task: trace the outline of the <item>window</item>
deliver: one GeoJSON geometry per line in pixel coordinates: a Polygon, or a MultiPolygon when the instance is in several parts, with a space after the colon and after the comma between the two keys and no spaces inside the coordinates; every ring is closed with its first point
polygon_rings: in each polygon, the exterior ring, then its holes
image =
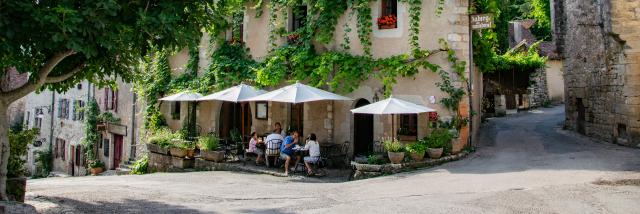
{"type": "Polygon", "coordinates": [[[232,31],[232,38],[231,42],[233,43],[238,42],[242,43],[243,42],[244,28],[243,24],[244,18],[244,14],[243,12],[240,12],[233,14],[234,23],[231,27],[232,31]],[[239,24],[234,24],[237,23],[239,24]]]}
{"type": "Polygon", "coordinates": [[[305,5],[298,5],[300,6],[293,7],[292,10],[292,18],[291,25],[290,27],[291,31],[295,31],[303,27],[306,21],[307,17],[307,6],[305,5]]]}
{"type": "Polygon", "coordinates": [[[83,166],[83,154],[82,147],[81,145],[77,145],[75,149],[75,158],[74,162],[75,166],[83,166]]]}
{"type": "Polygon", "coordinates": [[[80,100],[75,100],[74,102],[73,115],[72,117],[74,121],[77,120],[81,121],[84,120],[84,109],[85,105],[84,101],[80,100]]]}
{"type": "Polygon", "coordinates": [[[26,117],[25,121],[26,121],[25,123],[27,127],[29,127],[30,121],[30,113],[32,112],[28,111],[26,112],[26,117]]]}
{"type": "Polygon", "coordinates": [[[66,141],[62,139],[58,138],[56,140],[56,158],[60,158],[63,160],[65,160],[66,153],[66,141]]]}
{"type": "Polygon", "coordinates": [[[103,154],[105,157],[109,157],[109,140],[107,139],[103,139],[103,154]]]}
{"type": "Polygon", "coordinates": [[[34,127],[40,129],[42,124],[42,121],[44,116],[43,109],[41,108],[37,108],[33,111],[35,112],[34,117],[34,127]]]}
{"type": "Polygon", "coordinates": [[[179,102],[172,102],[171,106],[171,111],[172,119],[176,120],[180,119],[181,111],[181,103],[179,102]]]}
{"type": "Polygon", "coordinates": [[[65,119],[69,119],[69,100],[67,99],[60,99],[58,102],[58,118],[65,119]]]}
{"type": "Polygon", "coordinates": [[[405,115],[400,115],[400,127],[398,131],[398,135],[413,136],[417,136],[417,118],[418,118],[417,114],[409,114],[405,115]]]}
{"type": "Polygon", "coordinates": [[[118,91],[110,88],[105,88],[104,90],[104,94],[103,105],[105,110],[111,110],[115,112],[117,112],[118,98],[118,91]]]}
{"type": "Polygon", "coordinates": [[[76,84],[78,85],[76,86],[78,90],[81,90],[83,85],[81,84],[83,83],[78,83],[80,84],[76,84]]]}
{"type": "Polygon", "coordinates": [[[380,15],[382,15],[378,18],[377,22],[379,29],[392,29],[397,28],[397,0],[382,0],[381,3],[381,11],[380,15]]]}

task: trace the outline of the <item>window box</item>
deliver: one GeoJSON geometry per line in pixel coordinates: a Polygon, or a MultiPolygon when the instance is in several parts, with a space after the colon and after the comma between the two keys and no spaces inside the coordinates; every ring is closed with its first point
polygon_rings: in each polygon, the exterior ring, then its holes
{"type": "Polygon", "coordinates": [[[394,25],[378,25],[378,28],[381,29],[395,29],[397,28],[397,24],[392,24],[394,25]]]}

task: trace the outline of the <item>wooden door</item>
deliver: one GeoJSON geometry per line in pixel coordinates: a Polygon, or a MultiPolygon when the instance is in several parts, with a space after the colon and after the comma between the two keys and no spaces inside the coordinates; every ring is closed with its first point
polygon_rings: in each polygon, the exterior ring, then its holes
{"type": "Polygon", "coordinates": [[[112,169],[114,169],[118,167],[121,162],[121,159],[123,151],[122,152],[123,146],[123,136],[114,134],[113,136],[114,138],[114,149],[113,164],[111,168],[112,169]]]}
{"type": "MultiPolygon", "coordinates": [[[[373,115],[369,114],[354,114],[354,145],[355,143],[354,151],[354,155],[367,155],[373,152],[373,139],[374,141],[373,132],[373,115]]],[[[361,99],[356,102],[355,108],[370,104],[370,102],[365,99],[361,99]]]]}

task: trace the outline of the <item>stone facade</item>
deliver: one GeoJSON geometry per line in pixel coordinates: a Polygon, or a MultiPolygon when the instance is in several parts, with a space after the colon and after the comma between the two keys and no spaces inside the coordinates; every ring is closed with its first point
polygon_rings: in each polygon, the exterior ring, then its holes
{"type": "Polygon", "coordinates": [[[640,1],[618,0],[578,1],[556,0],[554,4],[554,24],[558,47],[564,59],[564,71],[566,95],[566,120],[565,127],[604,141],[633,146],[640,144],[640,11],[640,1]]]}
{"type": "MultiPolygon", "coordinates": [[[[470,62],[470,50],[468,10],[468,1],[447,0],[443,14],[438,18],[434,13],[436,5],[429,1],[423,1],[419,43],[421,48],[430,49],[439,49],[438,38],[447,39],[451,48],[455,50],[460,60],[470,62]]],[[[332,102],[320,101],[304,104],[302,117],[304,134],[315,133],[321,143],[329,142],[343,144],[349,148],[353,148],[354,136],[354,117],[350,110],[354,108],[356,102],[332,102]]],[[[436,109],[441,116],[447,117],[451,114],[439,102],[440,98],[447,96],[434,85],[440,80],[437,74],[425,70],[416,75],[415,78],[399,78],[393,92],[394,96],[436,109]],[[436,97],[436,102],[430,102],[430,96],[436,97]]],[[[374,57],[386,57],[410,52],[409,35],[409,22],[408,5],[403,2],[398,2],[398,27],[394,29],[380,29],[374,24],[371,38],[371,52],[374,57]]],[[[248,5],[243,22],[243,39],[253,58],[261,62],[268,54],[269,10],[265,7],[261,8],[263,12],[262,16],[256,17],[253,5],[248,5]]],[[[269,132],[277,121],[286,129],[291,126],[291,110],[289,104],[270,102],[268,106],[268,119],[255,119],[255,103],[250,103],[252,119],[251,130],[261,134],[269,132]]],[[[199,102],[197,113],[197,122],[201,133],[218,132],[220,115],[224,114],[221,102],[199,102]]],[[[461,107],[463,116],[469,116],[472,108],[479,113],[482,78],[475,71],[470,75],[471,69],[467,68],[465,76],[475,76],[470,79],[473,91],[462,100],[461,107]],[[471,97],[475,97],[475,101],[471,103],[471,97]]],[[[344,95],[352,98],[356,101],[364,99],[372,103],[375,96],[383,100],[382,83],[373,77],[360,84],[359,88],[350,93],[344,95]]],[[[346,15],[338,19],[333,41],[325,45],[317,44],[319,50],[339,50],[342,42],[346,23],[353,29],[357,28],[356,18],[349,20],[346,15]]],[[[378,140],[382,137],[391,135],[391,116],[374,116],[373,139],[378,140]]],[[[181,104],[181,116],[177,119],[171,118],[171,102],[162,102],[161,109],[171,129],[178,130],[186,116],[186,103],[181,104]]],[[[170,58],[170,65],[174,75],[183,71],[188,58],[187,52],[183,51],[170,58]]],[[[210,49],[209,51],[206,36],[202,39],[200,53],[200,74],[209,62],[210,49]]],[[[350,53],[355,54],[364,54],[356,32],[347,33],[351,43],[350,53]]],[[[417,117],[418,137],[425,137],[428,133],[427,116],[423,114],[417,117]]],[[[375,23],[380,13],[381,1],[372,1],[370,5],[372,9],[372,22],[375,23]]],[[[429,58],[434,62],[446,68],[450,66],[444,54],[429,58]]],[[[477,113],[473,118],[474,128],[464,130],[466,137],[470,131],[476,133],[479,126],[480,117],[477,113]]],[[[400,127],[397,119],[394,127],[400,127]]]]}

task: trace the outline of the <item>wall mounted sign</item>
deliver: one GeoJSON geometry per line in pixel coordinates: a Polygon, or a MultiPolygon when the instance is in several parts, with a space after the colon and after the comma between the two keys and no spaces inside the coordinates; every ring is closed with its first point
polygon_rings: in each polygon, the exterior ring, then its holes
{"type": "Polygon", "coordinates": [[[470,22],[472,30],[477,30],[484,29],[493,28],[495,27],[494,20],[494,15],[492,14],[474,14],[470,16],[470,22]]]}
{"type": "Polygon", "coordinates": [[[267,119],[268,105],[268,103],[266,102],[256,102],[256,104],[255,115],[256,119],[267,119]]]}

